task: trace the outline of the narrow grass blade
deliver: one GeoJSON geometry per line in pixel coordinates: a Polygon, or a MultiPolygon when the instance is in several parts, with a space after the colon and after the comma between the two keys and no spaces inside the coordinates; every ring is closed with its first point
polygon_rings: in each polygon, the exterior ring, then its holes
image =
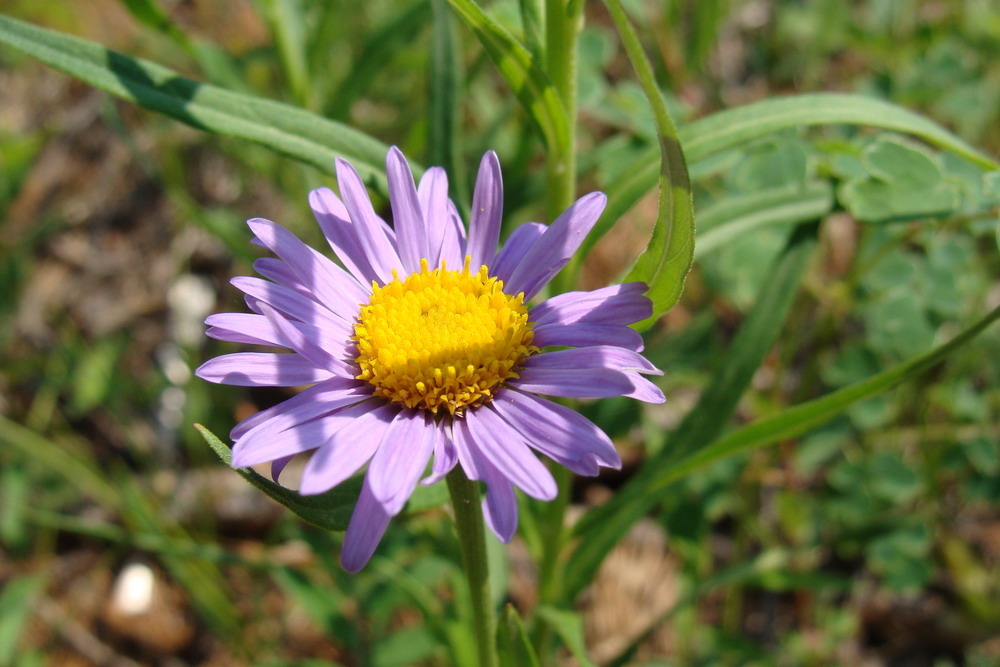
{"type": "Polygon", "coordinates": [[[1000,305],[947,343],[894,368],[812,401],[793,407],[769,418],[762,419],[732,432],[710,444],[672,468],[661,472],[650,485],[650,492],[655,493],[670,483],[687,475],[696,470],[743,451],[761,447],[801,435],[821,425],[853,404],[878,395],[901,383],[917,376],[939,363],[954,351],[967,343],[1000,317],[1000,305]]]}
{"type": "Polygon", "coordinates": [[[458,15],[476,35],[504,78],[539,130],[547,148],[565,154],[569,148],[569,123],[555,87],[542,69],[540,63],[505,29],[490,17],[472,0],[448,0],[452,7],[458,15]]]}
{"type": "Polygon", "coordinates": [[[610,501],[588,513],[574,529],[581,542],[566,566],[567,589],[574,597],[589,582],[604,558],[635,522],[658,503],[659,497],[648,490],[656,477],[673,464],[719,435],[764,357],[773,346],[782,328],[816,245],[816,226],[812,225],[795,233],[764,285],[752,310],[738,332],[725,356],[725,361],[714,373],[695,406],[657,454],[646,462],[639,471],[610,501]]]}
{"type": "MultiPolygon", "coordinates": [[[[912,135],[940,148],[962,156],[987,169],[1000,168],[996,160],[984,154],[938,124],[902,107],[876,99],[854,94],[817,93],[770,99],[732,109],[720,111],[681,127],[678,134],[690,167],[696,172],[698,162],[756,139],[789,128],[824,125],[855,125],[884,129],[912,135]]],[[[616,181],[604,186],[610,200],[604,213],[582,246],[581,253],[587,253],[606,232],[656,184],[660,169],[659,148],[653,147],[634,161],[634,169],[629,170],[616,181]]]]}
{"type": "Polygon", "coordinates": [[[556,632],[581,667],[596,667],[595,663],[588,658],[583,635],[583,622],[581,616],[577,613],[549,606],[540,606],[537,611],[539,618],[556,632]]]}
{"type": "Polygon", "coordinates": [[[802,186],[782,187],[738,197],[731,197],[700,211],[698,224],[707,231],[699,233],[695,253],[696,260],[750,232],[764,227],[802,223],[819,219],[832,210],[834,199],[833,189],[829,181],[815,181],[802,186]]]}
{"type": "Polygon", "coordinates": [[[22,631],[33,611],[32,599],[43,590],[48,578],[46,573],[18,577],[6,582],[0,595],[0,665],[13,665],[22,631]]]}
{"type": "Polygon", "coordinates": [[[501,667],[539,667],[539,661],[531,644],[517,610],[512,605],[507,604],[502,611],[498,626],[497,642],[498,646],[498,656],[501,667]]]}
{"type": "Polygon", "coordinates": [[[649,244],[627,276],[625,281],[643,281],[649,286],[647,295],[653,303],[653,312],[650,318],[636,325],[640,330],[647,328],[661,315],[673,307],[680,297],[686,277],[694,259],[694,220],[693,201],[685,157],[676,129],[657,84],[650,64],[639,42],[638,37],[618,0],[608,0],[607,4],[626,51],[652,109],[661,155],[659,178],[659,203],[658,214],[649,244]]]}
{"type": "Polygon", "coordinates": [[[333,174],[335,157],[349,158],[365,177],[381,183],[384,179],[384,160],[387,148],[384,144],[356,130],[293,106],[231,91],[185,78],[165,67],[145,60],[132,58],[91,42],[0,15],[0,41],[95,87],[141,106],[165,114],[194,127],[216,134],[249,140],[333,174]]]}
{"type": "Polygon", "coordinates": [[[463,218],[467,219],[467,203],[469,199],[464,170],[461,165],[461,156],[458,121],[462,106],[459,93],[460,81],[460,60],[451,13],[446,0],[432,0],[433,19],[431,49],[429,64],[428,152],[427,164],[443,167],[449,176],[449,190],[463,218]]]}
{"type": "Polygon", "coordinates": [[[397,55],[400,49],[413,41],[420,31],[424,29],[430,15],[429,0],[417,0],[406,6],[400,7],[392,14],[392,18],[369,34],[364,41],[361,51],[355,59],[350,72],[329,98],[329,104],[324,110],[327,116],[344,121],[348,116],[351,107],[369,87],[373,78],[397,55]]]}

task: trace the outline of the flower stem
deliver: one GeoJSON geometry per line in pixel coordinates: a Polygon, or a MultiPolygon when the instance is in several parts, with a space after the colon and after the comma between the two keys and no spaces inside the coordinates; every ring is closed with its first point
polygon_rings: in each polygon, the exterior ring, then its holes
{"type": "Polygon", "coordinates": [[[456,466],[446,478],[454,509],[455,521],[465,571],[470,590],[480,667],[497,667],[496,635],[496,613],[490,597],[484,523],[480,502],[479,484],[468,479],[460,466],[456,466]]]}
{"type": "Polygon", "coordinates": [[[566,116],[568,131],[568,139],[563,150],[549,146],[546,167],[547,193],[546,212],[550,222],[574,201],[576,184],[575,152],[577,81],[577,40],[581,27],[582,9],[583,3],[575,0],[545,0],[546,19],[545,24],[545,69],[557,92],[566,116]]]}

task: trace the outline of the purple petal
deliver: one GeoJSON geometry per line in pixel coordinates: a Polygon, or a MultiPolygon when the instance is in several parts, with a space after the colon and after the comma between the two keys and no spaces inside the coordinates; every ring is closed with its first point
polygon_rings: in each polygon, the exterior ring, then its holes
{"type": "Polygon", "coordinates": [[[310,362],[297,354],[264,353],[245,352],[222,355],[209,360],[200,366],[195,372],[197,376],[209,382],[241,386],[294,386],[319,382],[330,378],[332,374],[327,370],[318,368],[310,362]]]}
{"type": "Polygon", "coordinates": [[[486,471],[485,478],[487,489],[486,497],[482,503],[482,509],[487,525],[501,542],[508,543],[516,531],[518,522],[518,507],[513,484],[489,462],[485,460],[484,465],[486,471]]]}
{"type": "Polygon", "coordinates": [[[469,431],[467,420],[463,419],[455,419],[451,425],[452,441],[455,447],[457,458],[467,478],[471,480],[482,480],[485,476],[485,469],[481,470],[479,450],[469,431]]]}
{"type": "MultiPolygon", "coordinates": [[[[250,297],[268,304],[280,312],[292,318],[313,326],[329,330],[338,337],[349,338],[353,333],[353,325],[315,300],[287,287],[257,278],[241,276],[231,279],[230,283],[250,297]]],[[[355,314],[351,319],[355,317],[361,308],[356,308],[355,314]]]]}
{"type": "Polygon", "coordinates": [[[387,283],[393,280],[393,269],[402,277],[405,273],[395,247],[381,230],[380,221],[373,208],[365,186],[353,166],[341,158],[337,158],[336,163],[337,178],[343,200],[354,226],[357,237],[374,272],[382,283],[387,283]]]}
{"type": "Polygon", "coordinates": [[[498,158],[493,151],[489,151],[482,157],[474,191],[466,253],[471,256],[471,266],[474,273],[482,264],[491,265],[495,257],[499,240],[503,208],[503,195],[502,176],[498,158]]]}
{"type": "Polygon", "coordinates": [[[271,407],[256,413],[238,423],[230,432],[230,438],[235,441],[257,426],[286,412],[307,404],[356,393],[370,393],[362,381],[334,377],[307,389],[286,400],[271,407]]]}
{"type": "Polygon", "coordinates": [[[464,419],[468,424],[468,434],[481,452],[500,472],[529,496],[543,500],[550,500],[557,495],[557,486],[547,467],[541,463],[525,444],[519,433],[507,424],[496,412],[486,409],[468,410],[464,419]]]}
{"type": "MultiPolygon", "coordinates": [[[[385,404],[370,410],[352,420],[349,428],[344,428],[342,423],[326,444],[322,445],[312,456],[304,469],[300,492],[304,495],[311,495],[325,492],[350,477],[375,454],[399,408],[392,404],[385,404]]],[[[329,421],[328,417],[320,421],[329,421]]]]}
{"type": "Polygon", "coordinates": [[[647,288],[646,284],[641,282],[633,282],[589,291],[569,292],[555,296],[532,308],[530,312],[530,319],[538,326],[549,324],[569,324],[579,322],[585,322],[609,324],[631,324],[650,317],[652,313],[652,303],[644,294],[647,288]]]}
{"type": "Polygon", "coordinates": [[[662,391],[657,386],[647,379],[633,372],[626,373],[633,385],[633,391],[623,395],[642,401],[650,403],[663,403],[666,399],[662,391]]]}
{"type": "Polygon", "coordinates": [[[342,201],[328,188],[319,188],[309,193],[309,202],[315,217],[333,251],[349,271],[363,284],[367,286],[378,277],[372,268],[366,256],[348,212],[342,201]]]}
{"type": "Polygon", "coordinates": [[[379,406],[378,402],[365,400],[365,396],[326,401],[311,408],[302,406],[292,414],[282,415],[253,429],[237,441],[233,448],[233,459],[235,467],[247,467],[289,455],[312,450],[326,445],[340,429],[353,423],[379,406]]]}
{"type": "MultiPolygon", "coordinates": [[[[241,343],[287,347],[301,353],[301,351],[290,344],[274,324],[264,315],[241,313],[221,313],[209,316],[205,322],[210,326],[205,335],[220,340],[241,343]]],[[[352,378],[357,375],[357,367],[348,357],[353,344],[346,336],[342,338],[332,335],[326,331],[300,322],[292,322],[285,320],[289,326],[296,330],[299,334],[312,340],[325,357],[330,358],[330,363],[321,363],[307,355],[303,355],[315,362],[317,366],[326,368],[344,377],[352,378]]],[[[269,305],[258,302],[257,306],[263,312],[271,310],[269,305]]]]}
{"type": "Polygon", "coordinates": [[[554,396],[580,398],[603,398],[628,395],[636,389],[626,373],[603,368],[589,369],[557,370],[530,368],[524,368],[519,372],[520,378],[509,381],[509,385],[527,391],[554,396]]]}
{"type": "Polygon", "coordinates": [[[252,265],[254,270],[262,276],[280,285],[304,296],[311,300],[315,300],[315,297],[309,289],[298,277],[289,265],[280,259],[271,257],[262,257],[255,260],[252,265]]]}
{"type": "Polygon", "coordinates": [[[490,275],[495,276],[506,284],[520,260],[545,231],[548,226],[535,222],[529,222],[520,225],[512,231],[490,268],[490,275]]]}
{"type": "Polygon", "coordinates": [[[389,149],[386,160],[386,169],[390,202],[393,215],[393,220],[397,235],[397,244],[404,269],[409,273],[419,272],[421,268],[420,262],[421,258],[429,258],[431,254],[428,248],[428,235],[411,170],[405,158],[399,149],[394,146],[389,149]]]}
{"type": "MultiPolygon", "coordinates": [[[[356,373],[357,367],[337,357],[328,350],[322,333],[314,327],[300,324],[297,326],[279,314],[276,310],[261,302],[260,306],[264,315],[277,332],[279,344],[292,350],[319,367],[324,368],[346,377],[353,377],[356,373]]],[[[333,350],[340,354],[344,354],[344,348],[343,341],[335,341],[333,350]]]]}
{"type": "Polygon", "coordinates": [[[583,348],[569,349],[543,353],[529,357],[524,364],[526,368],[551,369],[572,369],[607,368],[616,370],[659,375],[664,374],[638,353],[623,348],[611,346],[594,346],[583,348]]]}
{"type": "Polygon", "coordinates": [[[315,297],[332,311],[346,320],[351,320],[357,315],[359,304],[368,301],[369,295],[354,277],[315,250],[305,244],[289,231],[271,221],[255,218],[247,222],[250,228],[273,252],[287,262],[296,275],[315,297]]]}
{"type": "Polygon", "coordinates": [[[373,495],[381,502],[386,512],[392,516],[400,512],[412,493],[427,465],[434,447],[436,428],[432,417],[424,411],[414,410],[402,410],[395,417],[373,457],[365,480],[370,483],[373,495]]]}
{"type": "Polygon", "coordinates": [[[580,198],[555,220],[522,258],[512,275],[505,291],[510,294],[525,293],[525,302],[535,296],[566,264],[598,219],[606,204],[607,198],[602,192],[594,192],[580,198]]]}
{"type": "Polygon", "coordinates": [[[458,462],[458,454],[449,430],[443,422],[436,427],[438,431],[435,439],[434,452],[434,457],[431,474],[420,483],[426,486],[435,484],[446,477],[458,462]]]}
{"type": "Polygon", "coordinates": [[[561,346],[572,347],[587,347],[601,345],[607,345],[619,347],[639,352],[644,347],[641,335],[633,329],[623,325],[618,325],[583,323],[576,323],[571,325],[555,324],[545,325],[534,328],[533,344],[539,347],[561,346]]]}
{"type": "Polygon", "coordinates": [[[539,397],[508,389],[498,394],[489,406],[497,411],[504,420],[520,432],[529,445],[578,474],[593,476],[597,474],[599,465],[619,469],[622,462],[609,437],[599,428],[574,410],[539,397]]]}
{"type": "Polygon", "coordinates": [[[366,565],[386,531],[390,518],[372,493],[366,477],[344,539],[341,555],[341,564],[348,572],[357,573],[366,565]]]}
{"type": "Polygon", "coordinates": [[[275,483],[279,483],[279,478],[281,473],[287,465],[294,457],[296,455],[289,455],[273,461],[271,467],[271,475],[272,479],[275,483]]]}
{"type": "Polygon", "coordinates": [[[441,167],[431,167],[423,175],[418,186],[418,196],[427,233],[427,242],[430,253],[429,260],[431,267],[438,267],[442,259],[454,269],[462,266],[463,258],[463,231],[460,221],[457,228],[449,210],[448,181],[446,173],[441,167]]]}

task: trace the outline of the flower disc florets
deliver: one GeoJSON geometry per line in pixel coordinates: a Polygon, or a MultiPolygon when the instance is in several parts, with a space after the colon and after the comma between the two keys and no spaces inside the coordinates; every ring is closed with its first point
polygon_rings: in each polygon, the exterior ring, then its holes
{"type": "Polygon", "coordinates": [[[436,413],[442,406],[452,414],[490,400],[495,390],[506,380],[519,377],[516,371],[523,359],[539,350],[532,345],[533,334],[522,294],[511,296],[504,293],[502,281],[490,276],[485,265],[476,273],[470,272],[470,258],[466,257],[462,271],[448,270],[444,261],[440,268],[431,270],[426,259],[421,261],[421,271],[400,280],[394,273],[394,280],[381,287],[374,283],[371,301],[362,307],[354,330],[358,351],[359,378],[375,386],[375,394],[410,407],[426,409],[436,413]]]}

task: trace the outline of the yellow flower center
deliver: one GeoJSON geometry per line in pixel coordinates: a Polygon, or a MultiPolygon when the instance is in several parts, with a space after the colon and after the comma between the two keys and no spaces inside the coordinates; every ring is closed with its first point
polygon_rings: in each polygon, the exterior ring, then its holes
{"type": "Polygon", "coordinates": [[[394,273],[394,280],[381,287],[374,283],[371,301],[362,307],[355,329],[358,354],[359,378],[375,386],[375,394],[410,407],[428,409],[435,413],[443,406],[452,414],[490,400],[503,381],[518,377],[516,370],[523,359],[539,349],[531,345],[533,335],[522,293],[514,296],[503,293],[503,282],[488,275],[487,266],[482,266],[477,273],[470,273],[470,258],[466,257],[462,271],[449,271],[443,261],[441,268],[429,270],[427,259],[421,261],[421,271],[401,280],[394,273]]]}

